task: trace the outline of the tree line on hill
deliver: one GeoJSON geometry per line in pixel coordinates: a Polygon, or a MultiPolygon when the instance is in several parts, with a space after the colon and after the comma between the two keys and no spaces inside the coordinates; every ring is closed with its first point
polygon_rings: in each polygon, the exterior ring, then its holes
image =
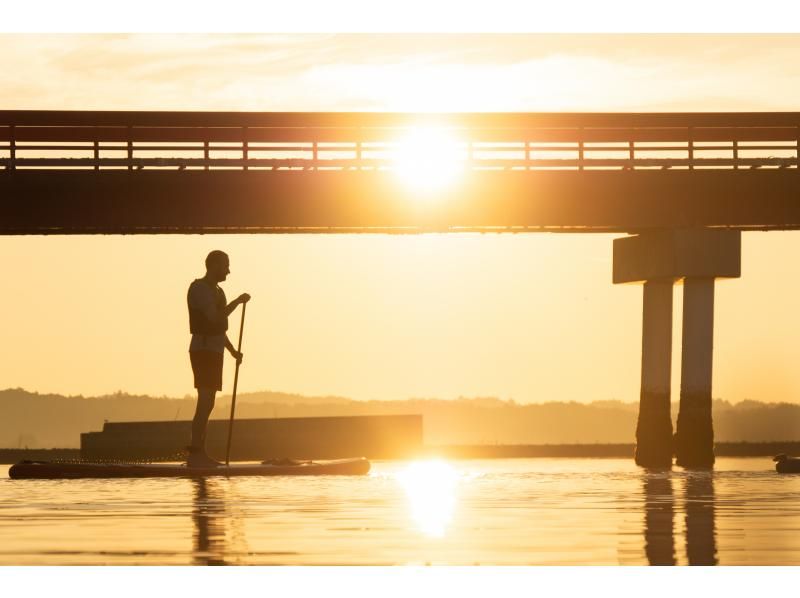
{"type": "MultiPolygon", "coordinates": [[[[569,402],[547,402],[524,404],[495,398],[413,399],[394,401],[360,401],[334,396],[310,397],[293,394],[266,391],[238,395],[236,418],[302,417],[419,414],[423,416],[424,439],[425,445],[624,443],[634,442],[638,403],[612,400],[587,403],[569,402]]],[[[96,397],[68,396],[32,393],[21,389],[0,390],[0,448],[74,448],[80,446],[80,433],[101,430],[104,422],[188,420],[193,416],[195,399],[191,397],[177,398],[140,396],[123,393],[96,397]]],[[[749,400],[734,404],[718,399],[714,401],[715,440],[722,442],[800,441],[800,405],[787,403],[765,403],[749,400]]],[[[225,419],[229,416],[230,396],[221,396],[211,418],[225,419]]],[[[673,418],[677,417],[677,404],[673,404],[673,418]]]]}

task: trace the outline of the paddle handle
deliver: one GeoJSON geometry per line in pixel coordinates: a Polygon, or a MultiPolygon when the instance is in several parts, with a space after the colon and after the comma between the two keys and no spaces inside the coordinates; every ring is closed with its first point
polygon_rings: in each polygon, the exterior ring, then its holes
{"type": "MultiPolygon", "coordinates": [[[[235,368],[235,372],[232,396],[231,408],[229,424],[226,454],[226,466],[229,465],[230,459],[230,453],[233,430],[235,407],[236,397],[238,382],[238,377],[240,364],[240,360],[237,360],[235,368]]],[[[240,331],[237,352],[241,354],[244,323],[247,303],[244,303],[243,306],[240,327],[240,331]]]]}

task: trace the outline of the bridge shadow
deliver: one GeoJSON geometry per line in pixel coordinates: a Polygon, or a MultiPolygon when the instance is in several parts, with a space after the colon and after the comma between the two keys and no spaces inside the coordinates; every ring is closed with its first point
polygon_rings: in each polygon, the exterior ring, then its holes
{"type": "MultiPolygon", "coordinates": [[[[676,498],[673,489],[673,472],[651,470],[643,473],[644,515],[644,550],[649,565],[677,565],[675,539],[675,522],[676,498]]],[[[718,565],[716,539],[715,516],[715,500],[713,471],[687,471],[685,476],[683,497],[685,532],[685,548],[688,565],[718,565]]]]}

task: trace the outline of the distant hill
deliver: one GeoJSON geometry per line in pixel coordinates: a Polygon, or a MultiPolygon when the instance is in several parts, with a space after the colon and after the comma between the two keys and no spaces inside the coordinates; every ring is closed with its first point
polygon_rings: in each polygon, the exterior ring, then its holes
{"type": "MultiPolygon", "coordinates": [[[[412,399],[396,401],[358,401],[336,396],[313,397],[264,391],[240,395],[237,399],[237,418],[336,416],[347,415],[423,414],[424,418],[424,442],[429,445],[508,444],[630,443],[634,440],[638,404],[611,400],[583,403],[546,402],[534,404],[519,404],[490,397],[452,399],[412,399]]],[[[78,448],[80,432],[101,430],[104,421],[190,420],[193,414],[195,399],[191,397],[178,398],[139,396],[122,393],[97,397],[69,396],[33,393],[20,389],[0,390],[0,448],[78,448]]],[[[714,424],[716,440],[722,442],[800,441],[800,405],[746,401],[734,405],[722,400],[714,400],[714,424]]],[[[230,407],[230,396],[221,396],[211,418],[227,419],[230,407]]],[[[677,417],[677,404],[673,404],[673,417],[677,417]]]]}

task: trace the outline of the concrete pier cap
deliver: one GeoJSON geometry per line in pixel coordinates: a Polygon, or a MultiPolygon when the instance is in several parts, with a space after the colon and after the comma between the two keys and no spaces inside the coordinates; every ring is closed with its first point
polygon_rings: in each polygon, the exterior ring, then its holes
{"type": "Polygon", "coordinates": [[[737,278],[741,276],[741,231],[725,229],[684,229],[651,232],[615,239],[613,243],[613,284],[640,283],[652,280],[695,278],[737,278]]]}
{"type": "Polygon", "coordinates": [[[693,229],[655,231],[617,239],[613,243],[613,280],[615,284],[644,283],[643,301],[642,350],[640,406],[636,432],[636,463],[645,467],[670,467],[674,453],[678,464],[687,467],[712,467],[714,462],[711,388],[712,380],[714,284],[715,278],[738,278],[741,274],[741,232],[736,229],[693,229]],[[681,391],[677,430],[673,439],[671,415],[672,288],[675,281],[684,281],[681,368],[681,391]]]}

